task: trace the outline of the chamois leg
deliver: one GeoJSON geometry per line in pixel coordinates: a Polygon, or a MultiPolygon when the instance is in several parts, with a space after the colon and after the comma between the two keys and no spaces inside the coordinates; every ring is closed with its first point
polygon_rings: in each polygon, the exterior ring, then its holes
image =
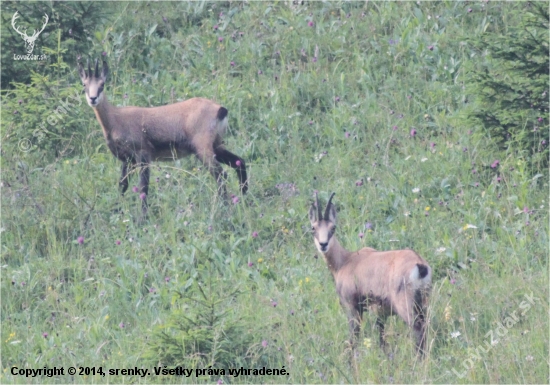
{"type": "Polygon", "coordinates": [[[416,341],[416,346],[418,353],[425,355],[426,323],[425,315],[426,311],[424,303],[424,298],[427,294],[422,292],[422,290],[417,290],[415,293],[414,302],[414,306],[413,310],[414,318],[413,329],[416,341]]]}
{"type": "Polygon", "coordinates": [[[218,185],[218,193],[227,201],[227,193],[225,185],[226,174],[220,164],[215,158],[213,150],[211,151],[201,151],[196,153],[196,155],[207,168],[216,181],[218,185]]]}
{"type": "Polygon", "coordinates": [[[122,166],[121,174],[121,178],[119,182],[119,184],[121,187],[121,194],[123,197],[128,188],[129,182],[129,167],[130,169],[129,161],[123,161],[122,166]]]}
{"type": "Polygon", "coordinates": [[[424,353],[425,325],[424,313],[422,309],[422,305],[419,306],[417,303],[422,303],[421,291],[417,290],[414,294],[412,293],[403,294],[403,297],[400,298],[395,305],[395,309],[397,313],[406,323],[412,330],[416,343],[416,349],[418,353],[422,354],[424,353]],[[416,301],[420,300],[420,302],[416,301]]]}
{"type": "Polygon", "coordinates": [[[383,319],[379,317],[378,317],[376,321],[376,327],[378,328],[379,332],[379,342],[380,346],[384,351],[386,346],[385,335],[385,324],[383,319]]]}
{"type": "Polygon", "coordinates": [[[147,202],[147,198],[149,185],[150,173],[150,166],[149,168],[150,161],[149,157],[145,154],[140,154],[139,160],[140,172],[139,171],[140,179],[140,184],[139,188],[140,192],[140,197],[142,200],[142,212],[144,216],[147,214],[148,205],[147,202]]]}
{"type": "Polygon", "coordinates": [[[215,146],[214,151],[217,161],[227,165],[235,169],[239,178],[241,192],[244,194],[248,191],[248,181],[245,163],[243,159],[227,150],[223,145],[220,145],[216,147],[215,146]]]}

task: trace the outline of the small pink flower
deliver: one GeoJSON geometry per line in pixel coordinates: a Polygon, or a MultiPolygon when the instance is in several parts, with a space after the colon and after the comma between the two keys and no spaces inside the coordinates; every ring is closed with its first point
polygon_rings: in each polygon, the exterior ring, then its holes
{"type": "Polygon", "coordinates": [[[355,184],[358,188],[359,187],[363,185],[363,181],[362,179],[357,181],[356,180],[355,184]]]}
{"type": "Polygon", "coordinates": [[[350,137],[350,133],[349,132],[345,132],[345,138],[349,138],[350,137]]]}
{"type": "Polygon", "coordinates": [[[236,161],[236,166],[240,167],[242,164],[243,163],[239,160],[236,161]]]}
{"type": "Polygon", "coordinates": [[[247,266],[248,264],[248,267],[252,267],[254,264],[252,262],[248,262],[247,266]]]}
{"type": "Polygon", "coordinates": [[[364,233],[362,232],[361,231],[358,235],[361,240],[364,236],[364,233]]]}
{"type": "Polygon", "coordinates": [[[77,239],[78,244],[82,245],[84,242],[84,238],[83,236],[79,236],[77,239]]]}
{"type": "Polygon", "coordinates": [[[313,63],[317,62],[318,59],[315,55],[312,59],[312,62],[315,62],[313,63]]]}
{"type": "Polygon", "coordinates": [[[252,237],[254,238],[258,237],[258,233],[259,232],[255,231],[252,233],[252,237]]]}
{"type": "Polygon", "coordinates": [[[218,30],[219,26],[217,25],[218,24],[214,25],[213,29],[216,30],[218,30]]]}
{"type": "Polygon", "coordinates": [[[125,328],[125,325],[122,321],[119,325],[120,328],[125,328]]]}
{"type": "Polygon", "coordinates": [[[472,8],[468,8],[467,12],[468,10],[468,13],[471,13],[472,12],[472,8]]]}
{"type": "Polygon", "coordinates": [[[416,129],[412,128],[414,129],[411,129],[410,134],[411,137],[415,137],[416,133],[417,133],[416,129]]]}
{"type": "Polygon", "coordinates": [[[219,380],[218,378],[217,385],[219,385],[223,384],[223,380],[220,378],[219,380]]]}
{"type": "Polygon", "coordinates": [[[142,192],[140,195],[140,199],[143,200],[145,200],[147,195],[146,193],[142,192]]]}
{"type": "Polygon", "coordinates": [[[120,240],[116,240],[115,243],[116,245],[120,245],[121,243],[121,241],[120,240]]]}
{"type": "Polygon", "coordinates": [[[399,129],[398,128],[397,126],[393,126],[393,130],[395,131],[399,129]]]}
{"type": "Polygon", "coordinates": [[[436,145],[436,143],[432,142],[430,144],[431,149],[434,149],[436,145]]]}
{"type": "Polygon", "coordinates": [[[494,169],[495,168],[499,165],[500,161],[499,163],[499,160],[495,160],[491,165],[490,167],[494,169]]]}
{"type": "Polygon", "coordinates": [[[42,333],[43,338],[47,338],[48,337],[48,333],[44,332],[45,333],[42,333]]]}
{"type": "Polygon", "coordinates": [[[133,192],[136,193],[139,191],[139,190],[137,186],[133,186],[132,189],[133,192]]]}
{"type": "Polygon", "coordinates": [[[272,306],[275,307],[279,304],[277,302],[272,300],[271,303],[272,306]]]}
{"type": "Polygon", "coordinates": [[[523,211],[524,213],[528,213],[529,211],[528,207],[526,206],[524,206],[523,211]]]}
{"type": "Polygon", "coordinates": [[[262,344],[262,347],[266,348],[268,346],[268,342],[265,340],[263,340],[261,344],[262,344]]]}
{"type": "Polygon", "coordinates": [[[230,64],[230,66],[234,67],[235,66],[235,62],[233,61],[231,61],[230,64]]]}
{"type": "Polygon", "coordinates": [[[223,37],[219,36],[221,37],[218,37],[218,41],[221,42],[223,41],[223,37]]]}
{"type": "Polygon", "coordinates": [[[309,27],[313,27],[314,26],[314,22],[313,21],[309,21],[308,24],[309,27]]]}
{"type": "Polygon", "coordinates": [[[454,285],[456,282],[457,281],[453,278],[451,278],[450,283],[454,285]]]}
{"type": "Polygon", "coordinates": [[[238,204],[239,202],[239,197],[235,196],[233,196],[232,199],[232,203],[234,204],[238,204]]]}
{"type": "Polygon", "coordinates": [[[434,47],[435,46],[431,45],[427,47],[429,48],[428,49],[431,51],[433,51],[434,47]]]}
{"type": "Polygon", "coordinates": [[[542,122],[543,120],[543,118],[542,117],[538,117],[537,121],[538,119],[538,122],[542,122]]]}

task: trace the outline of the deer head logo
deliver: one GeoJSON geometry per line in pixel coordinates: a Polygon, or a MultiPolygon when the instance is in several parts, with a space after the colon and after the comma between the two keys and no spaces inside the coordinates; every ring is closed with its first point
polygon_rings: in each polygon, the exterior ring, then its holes
{"type": "Polygon", "coordinates": [[[32,36],[29,37],[26,33],[26,28],[24,32],[22,32],[16,27],[15,22],[17,18],[19,18],[18,12],[16,11],[12,18],[12,26],[16,32],[20,34],[23,38],[25,42],[25,47],[28,53],[31,54],[34,48],[34,44],[37,38],[47,25],[49,18],[47,14],[44,15],[44,23],[41,30],[39,31],[34,30],[32,36]]]}

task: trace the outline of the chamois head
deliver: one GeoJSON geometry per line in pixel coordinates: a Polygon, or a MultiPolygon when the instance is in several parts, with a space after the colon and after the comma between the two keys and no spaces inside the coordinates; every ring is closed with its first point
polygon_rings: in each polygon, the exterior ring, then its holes
{"type": "Polygon", "coordinates": [[[89,60],[87,62],[88,69],[86,73],[81,63],[78,64],[80,76],[84,86],[87,102],[92,108],[96,108],[100,104],[103,99],[104,95],[103,91],[105,82],[109,71],[106,61],[103,61],[103,66],[100,74],[99,69],[99,62],[97,58],[95,61],[95,72],[92,73],[89,60]]]}
{"type": "Polygon", "coordinates": [[[335,207],[331,202],[335,193],[332,193],[327,204],[325,211],[324,216],[321,215],[321,209],[316,193],[315,204],[311,206],[309,213],[309,217],[312,227],[314,237],[314,241],[317,248],[321,253],[326,254],[333,244],[333,238],[336,228],[336,212],[335,207]]]}

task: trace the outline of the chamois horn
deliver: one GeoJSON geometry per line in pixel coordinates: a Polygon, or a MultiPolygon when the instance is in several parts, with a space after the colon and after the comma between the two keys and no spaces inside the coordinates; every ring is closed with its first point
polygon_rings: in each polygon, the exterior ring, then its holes
{"type": "Polygon", "coordinates": [[[327,204],[325,211],[324,219],[327,220],[329,219],[329,215],[331,203],[332,199],[335,194],[334,192],[333,192],[330,197],[327,204]]]}

